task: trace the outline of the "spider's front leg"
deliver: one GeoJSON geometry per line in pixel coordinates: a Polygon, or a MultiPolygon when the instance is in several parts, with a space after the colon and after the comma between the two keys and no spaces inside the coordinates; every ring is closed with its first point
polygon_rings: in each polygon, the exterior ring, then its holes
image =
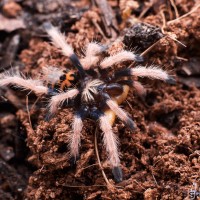
{"type": "Polygon", "coordinates": [[[23,75],[19,73],[11,73],[7,72],[3,74],[2,75],[0,78],[0,87],[11,85],[15,86],[16,88],[20,88],[20,89],[33,91],[37,96],[46,95],[47,95],[49,91],[48,87],[44,86],[43,82],[40,80],[36,80],[29,78],[27,78],[23,75]]]}
{"type": "Polygon", "coordinates": [[[74,52],[71,46],[66,43],[64,35],[55,27],[51,24],[51,23],[48,22],[44,23],[44,27],[49,36],[51,37],[52,41],[56,47],[60,49],[63,54],[63,55],[68,56],[74,66],[78,69],[80,75],[83,79],[85,76],[85,72],[82,65],[81,64],[77,56],[74,52]]]}

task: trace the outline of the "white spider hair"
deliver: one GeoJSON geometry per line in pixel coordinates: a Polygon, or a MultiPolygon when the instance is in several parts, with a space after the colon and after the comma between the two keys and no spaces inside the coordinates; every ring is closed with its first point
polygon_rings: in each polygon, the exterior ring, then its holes
{"type": "Polygon", "coordinates": [[[51,24],[50,23],[46,23],[45,26],[46,31],[51,38],[52,41],[55,46],[60,49],[63,54],[64,55],[68,57],[69,57],[74,54],[74,52],[71,46],[67,44],[67,42],[65,40],[65,36],[55,27],[51,24]]]}
{"type": "Polygon", "coordinates": [[[96,42],[91,42],[87,44],[85,54],[87,56],[92,56],[97,55],[101,53],[106,50],[107,47],[104,45],[102,45],[96,42]]]}
{"type": "Polygon", "coordinates": [[[54,84],[59,80],[60,80],[60,76],[63,75],[63,70],[60,69],[56,67],[50,66],[46,66],[48,67],[43,67],[42,70],[43,77],[42,78],[49,83],[54,84]]]}
{"type": "Polygon", "coordinates": [[[98,62],[100,58],[97,56],[88,56],[84,58],[80,60],[80,61],[83,66],[84,70],[88,70],[92,67],[90,66],[94,66],[97,62],[98,64],[98,62]]]}
{"type": "Polygon", "coordinates": [[[92,66],[96,65],[100,58],[98,55],[99,54],[106,50],[107,47],[99,44],[95,42],[91,42],[87,44],[85,52],[85,56],[82,60],[81,58],[81,64],[82,64],[84,69],[87,70],[91,68],[91,66],[92,66]]]}
{"type": "Polygon", "coordinates": [[[103,132],[103,142],[106,149],[108,153],[108,158],[110,163],[112,167],[118,167],[120,164],[120,162],[118,150],[118,140],[117,136],[113,133],[112,128],[112,126],[110,125],[108,117],[105,115],[104,115],[99,118],[100,123],[100,127],[103,132]]]}
{"type": "Polygon", "coordinates": [[[74,98],[79,92],[77,89],[73,89],[69,90],[67,92],[63,92],[51,97],[50,102],[49,100],[49,104],[48,106],[50,114],[55,114],[60,105],[61,105],[65,102],[63,101],[74,98]]]}
{"type": "Polygon", "coordinates": [[[102,85],[104,82],[98,79],[93,79],[95,80],[89,81],[88,82],[85,87],[82,93],[82,99],[87,102],[91,101],[95,101],[94,100],[93,94],[97,94],[98,92],[97,87],[98,89],[98,86],[102,85]]]}
{"type": "Polygon", "coordinates": [[[115,64],[117,64],[124,61],[131,61],[129,60],[133,61],[137,60],[138,56],[139,55],[137,55],[132,52],[123,50],[124,51],[119,52],[112,56],[106,58],[100,63],[100,67],[104,69],[105,68],[107,68],[115,64]]]}
{"type": "Polygon", "coordinates": [[[76,158],[79,154],[79,150],[81,139],[81,132],[83,127],[83,123],[81,117],[75,114],[73,122],[72,127],[73,132],[71,134],[69,140],[69,144],[70,154],[76,161],[76,158]]]}
{"type": "Polygon", "coordinates": [[[107,98],[106,103],[111,110],[127,125],[132,129],[134,128],[134,125],[132,120],[123,109],[119,107],[117,103],[113,100],[112,99],[108,99],[107,98]]]}
{"type": "Polygon", "coordinates": [[[170,78],[166,71],[163,70],[155,66],[147,67],[141,66],[139,66],[135,68],[131,68],[130,71],[131,75],[136,76],[142,77],[146,77],[154,79],[159,79],[165,81],[169,79],[170,78]]]}
{"type": "Polygon", "coordinates": [[[17,73],[7,73],[9,72],[2,74],[1,78],[0,79],[0,86],[4,86],[13,85],[17,88],[20,88],[24,90],[29,90],[33,91],[36,95],[41,96],[39,95],[47,94],[48,92],[48,88],[45,86],[44,86],[42,81],[40,80],[34,80],[30,78],[25,77],[23,74],[17,73]]]}

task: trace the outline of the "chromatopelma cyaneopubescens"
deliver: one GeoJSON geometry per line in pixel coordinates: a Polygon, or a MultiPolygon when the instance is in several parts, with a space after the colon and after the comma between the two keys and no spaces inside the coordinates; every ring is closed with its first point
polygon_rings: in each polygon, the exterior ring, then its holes
{"type": "Polygon", "coordinates": [[[118,182],[122,181],[122,172],[120,166],[120,160],[118,150],[118,139],[111,129],[115,121],[116,116],[123,121],[126,126],[133,130],[135,126],[133,121],[125,111],[119,106],[126,98],[130,89],[134,87],[139,94],[143,93],[144,89],[140,82],[133,80],[134,77],[148,77],[154,79],[159,79],[169,83],[174,81],[172,77],[167,74],[167,72],[157,67],[152,67],[139,66],[132,68],[128,68],[114,72],[111,76],[108,72],[109,68],[124,61],[134,61],[138,62],[142,61],[142,57],[133,53],[133,52],[123,50],[111,56],[105,58],[101,60],[103,53],[107,50],[107,46],[92,42],[86,46],[85,57],[79,61],[71,46],[66,43],[64,35],[60,33],[58,29],[53,26],[49,23],[45,23],[45,28],[48,34],[51,38],[54,45],[61,50],[62,54],[70,59],[75,68],[74,70],[61,70],[60,68],[52,67],[43,67],[43,76],[38,80],[27,78],[23,75],[19,73],[11,73],[7,72],[3,73],[0,79],[0,86],[13,85],[22,89],[33,91],[36,95],[41,96],[45,95],[49,98],[47,120],[55,115],[59,107],[64,106],[67,102],[74,107],[75,112],[72,127],[73,130],[69,139],[69,150],[72,158],[75,161],[79,154],[79,149],[81,138],[81,133],[83,125],[83,119],[90,118],[99,122],[100,128],[102,130],[103,142],[107,151],[109,160],[115,180],[118,182]]]}

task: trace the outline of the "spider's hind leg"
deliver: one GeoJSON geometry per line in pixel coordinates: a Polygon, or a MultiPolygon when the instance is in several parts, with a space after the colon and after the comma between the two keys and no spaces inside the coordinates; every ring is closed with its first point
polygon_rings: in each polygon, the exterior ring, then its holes
{"type": "Polygon", "coordinates": [[[123,178],[122,171],[120,165],[120,161],[118,149],[118,140],[117,135],[113,133],[111,123],[113,123],[112,120],[112,115],[115,116],[115,115],[116,114],[107,112],[101,116],[100,115],[99,121],[100,119],[100,127],[103,132],[103,142],[108,154],[108,158],[111,166],[113,175],[116,182],[121,182],[123,178]],[[111,117],[109,116],[110,114],[111,116],[111,117]]]}
{"type": "Polygon", "coordinates": [[[118,140],[117,135],[114,134],[112,130],[112,124],[114,123],[115,119],[115,113],[109,109],[103,112],[99,112],[98,115],[100,126],[101,129],[103,133],[103,142],[108,154],[108,158],[111,166],[113,175],[116,182],[121,182],[123,179],[122,171],[120,166],[120,162],[118,148],[118,140]]]}
{"type": "Polygon", "coordinates": [[[85,119],[86,118],[88,114],[88,110],[87,107],[82,107],[84,108],[81,108],[76,112],[74,116],[73,123],[72,127],[73,131],[70,136],[69,141],[69,149],[71,157],[70,161],[71,165],[74,165],[79,157],[79,149],[81,141],[81,133],[83,126],[83,119],[85,119]]]}
{"type": "Polygon", "coordinates": [[[90,110],[89,115],[92,119],[97,120],[99,121],[101,130],[102,130],[103,134],[103,142],[105,147],[108,154],[108,158],[111,166],[113,175],[116,182],[121,182],[123,178],[122,171],[120,166],[120,162],[118,150],[118,140],[117,136],[113,133],[112,128],[112,126],[115,121],[115,114],[112,110],[108,109],[104,110],[103,112],[99,110],[95,107],[92,107],[94,108],[90,110]]]}

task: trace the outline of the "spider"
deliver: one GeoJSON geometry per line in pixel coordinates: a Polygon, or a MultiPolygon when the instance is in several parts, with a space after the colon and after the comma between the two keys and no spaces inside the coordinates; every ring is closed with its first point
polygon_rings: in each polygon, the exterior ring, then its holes
{"type": "Polygon", "coordinates": [[[120,182],[123,178],[122,171],[120,167],[120,160],[118,150],[118,137],[112,132],[112,127],[115,121],[116,116],[123,121],[124,124],[132,130],[134,129],[135,125],[130,116],[119,106],[126,98],[130,88],[134,87],[140,95],[144,94],[145,90],[141,83],[132,79],[132,77],[148,77],[154,79],[159,79],[166,82],[172,83],[175,80],[163,70],[156,67],[150,67],[138,66],[134,68],[128,68],[115,72],[111,75],[108,75],[109,68],[116,64],[126,61],[134,61],[139,62],[143,61],[142,57],[132,52],[123,50],[111,56],[105,58],[101,60],[102,54],[107,50],[107,46],[92,42],[86,46],[85,57],[80,60],[74,52],[71,46],[66,43],[64,35],[55,27],[49,23],[45,23],[44,26],[54,45],[61,50],[62,54],[70,59],[76,70],[61,70],[60,68],[52,67],[44,67],[41,79],[34,80],[30,78],[27,78],[19,73],[13,73],[5,72],[0,79],[0,86],[13,85],[22,89],[33,91],[37,96],[46,95],[49,97],[47,120],[56,115],[58,108],[65,105],[64,103],[74,107],[75,111],[72,127],[73,130],[69,139],[69,150],[74,163],[79,155],[79,150],[81,138],[81,133],[83,126],[83,119],[88,118],[98,121],[103,135],[103,141],[108,155],[108,159],[111,166],[113,175],[116,182],[120,182]]]}

